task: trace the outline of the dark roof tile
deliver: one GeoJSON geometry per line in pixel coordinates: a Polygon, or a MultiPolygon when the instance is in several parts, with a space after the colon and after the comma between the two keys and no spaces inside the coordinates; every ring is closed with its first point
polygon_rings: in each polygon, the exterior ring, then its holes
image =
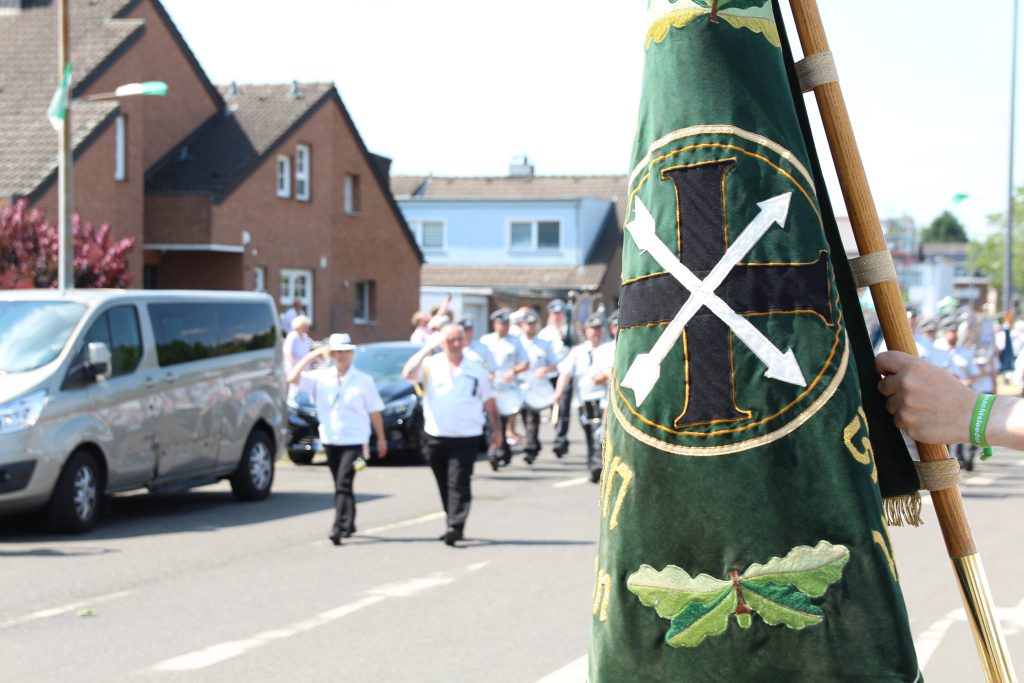
{"type": "MultiPolygon", "coordinates": [[[[25,0],[22,11],[0,14],[0,196],[29,193],[55,171],[58,140],[46,117],[50,100],[59,81],[58,66],[56,2],[44,0],[25,0]]],[[[143,30],[144,22],[136,19],[114,19],[132,0],[70,0],[70,39],[74,83],[81,83],[90,77],[112,53],[143,30]]],[[[116,102],[78,103],[72,105],[72,135],[76,146],[86,139],[117,107],[116,102]]]]}
{"type": "Polygon", "coordinates": [[[218,198],[223,197],[260,165],[278,141],[288,134],[328,95],[335,90],[330,83],[300,83],[298,96],[290,94],[292,86],[285,84],[257,85],[237,85],[234,92],[230,86],[217,86],[227,105],[225,112],[210,120],[188,140],[171,151],[147,179],[146,190],[153,193],[208,193],[218,198]]]}

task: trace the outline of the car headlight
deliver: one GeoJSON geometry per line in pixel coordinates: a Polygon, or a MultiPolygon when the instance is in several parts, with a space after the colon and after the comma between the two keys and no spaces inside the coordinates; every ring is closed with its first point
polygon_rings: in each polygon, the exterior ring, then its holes
{"type": "Polygon", "coordinates": [[[0,405],[0,433],[9,433],[32,427],[38,419],[47,399],[47,393],[44,389],[0,405]]]}
{"type": "Polygon", "coordinates": [[[415,395],[409,395],[390,402],[388,402],[385,406],[382,412],[383,417],[404,419],[410,417],[414,412],[417,401],[415,395]]]}

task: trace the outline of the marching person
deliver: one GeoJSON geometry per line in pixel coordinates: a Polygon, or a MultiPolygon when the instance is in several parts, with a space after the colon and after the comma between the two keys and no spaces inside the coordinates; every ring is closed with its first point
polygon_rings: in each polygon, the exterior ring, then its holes
{"type": "MultiPolygon", "coordinates": [[[[491,313],[493,332],[483,336],[479,341],[490,350],[494,360],[494,389],[497,394],[503,392],[510,396],[520,396],[519,389],[516,381],[517,375],[529,367],[529,360],[519,339],[509,334],[511,312],[509,308],[501,308],[491,313]]],[[[490,464],[495,471],[502,465],[509,465],[512,456],[510,447],[505,436],[508,424],[508,418],[518,412],[521,405],[514,405],[518,402],[510,399],[510,406],[499,410],[501,421],[501,441],[500,448],[489,455],[490,464]]]]}
{"type": "MultiPolygon", "coordinates": [[[[941,337],[935,340],[930,360],[935,364],[943,368],[956,377],[966,386],[970,387],[977,381],[981,374],[973,355],[968,349],[960,345],[960,323],[955,317],[948,317],[940,323],[941,337]]],[[[968,470],[973,470],[976,446],[970,443],[965,444],[961,442],[950,447],[958,461],[968,470]]]]}
{"type": "Polygon", "coordinates": [[[465,317],[458,323],[463,327],[465,339],[463,353],[469,358],[481,363],[490,374],[493,382],[493,370],[495,366],[495,362],[490,350],[477,339],[474,338],[474,320],[470,317],[465,317]]]}
{"type": "MultiPolygon", "coordinates": [[[[567,322],[567,307],[564,300],[556,298],[549,302],[547,306],[547,325],[538,332],[539,337],[550,344],[559,362],[565,359],[571,349],[571,339],[567,322]]],[[[563,393],[557,407],[557,417],[554,450],[556,457],[562,457],[568,450],[568,433],[573,387],[570,380],[563,393]]],[[[556,386],[559,376],[555,371],[549,376],[552,386],[556,386]]]]}
{"type": "Polygon", "coordinates": [[[560,375],[552,401],[557,404],[571,380],[574,384],[578,398],[580,419],[585,434],[587,453],[587,463],[592,483],[598,483],[602,465],[601,460],[600,443],[595,440],[603,419],[603,408],[606,403],[610,376],[614,359],[607,347],[602,345],[603,329],[606,323],[602,314],[598,313],[589,317],[584,324],[585,342],[574,347],[559,365],[560,375]]]}
{"type": "MultiPolygon", "coordinates": [[[[528,357],[529,365],[525,373],[527,387],[539,384],[543,385],[543,397],[549,399],[550,385],[547,377],[557,370],[558,359],[550,345],[538,336],[540,315],[533,309],[529,309],[520,316],[519,325],[522,333],[520,339],[528,357]]],[[[525,460],[527,464],[532,464],[540,451],[540,444],[538,435],[540,423],[540,407],[532,407],[528,399],[520,412],[526,431],[525,460]]]]}
{"type": "Polygon", "coordinates": [[[447,324],[441,331],[438,341],[443,353],[434,354],[435,348],[429,345],[418,351],[408,360],[403,369],[403,375],[407,380],[419,382],[423,388],[424,429],[426,436],[426,454],[437,484],[447,519],[447,529],[441,538],[449,547],[462,539],[472,497],[470,482],[486,415],[491,428],[492,449],[496,449],[503,437],[498,418],[491,381],[482,365],[464,354],[464,334],[461,325],[447,324]]]}
{"type": "Polygon", "coordinates": [[[280,321],[282,332],[285,336],[293,329],[292,324],[296,317],[300,315],[305,315],[304,303],[299,299],[294,299],[291,307],[286,310],[281,314],[280,321]]]}
{"type": "Polygon", "coordinates": [[[291,330],[286,337],[283,343],[283,353],[285,369],[287,373],[304,357],[312,350],[312,342],[308,334],[311,323],[311,319],[304,315],[299,315],[294,318],[291,324],[291,330]]]}
{"type": "Polygon", "coordinates": [[[335,518],[329,538],[336,547],[355,532],[355,503],[353,488],[356,460],[362,456],[371,434],[371,425],[376,436],[377,454],[381,459],[387,456],[387,444],[381,415],[384,405],[372,377],[352,366],[355,347],[352,343],[349,334],[331,334],[327,345],[305,355],[290,372],[287,379],[290,384],[296,384],[312,398],[319,421],[319,437],[327,453],[329,467],[335,482],[335,518]],[[306,371],[307,366],[315,360],[326,356],[330,357],[334,365],[306,371]]]}

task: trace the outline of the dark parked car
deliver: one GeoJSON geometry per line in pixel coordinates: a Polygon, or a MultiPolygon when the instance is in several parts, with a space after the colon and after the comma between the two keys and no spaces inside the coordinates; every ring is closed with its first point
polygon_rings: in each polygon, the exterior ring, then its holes
{"type": "MultiPolygon", "coordinates": [[[[423,420],[420,399],[413,384],[402,378],[402,369],[405,363],[422,346],[409,342],[382,342],[361,345],[357,348],[353,363],[359,369],[373,377],[385,406],[382,415],[390,456],[405,457],[422,463],[422,430],[423,420]]],[[[289,422],[291,433],[288,449],[291,460],[297,464],[309,464],[320,447],[318,437],[318,422],[314,406],[309,396],[300,391],[289,403],[289,422]]],[[[375,437],[371,436],[371,451],[376,451],[375,437]]]]}

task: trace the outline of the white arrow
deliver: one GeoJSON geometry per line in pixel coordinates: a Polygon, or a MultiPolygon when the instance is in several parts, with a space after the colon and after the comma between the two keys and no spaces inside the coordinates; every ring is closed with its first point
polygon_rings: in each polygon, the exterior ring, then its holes
{"type": "Polygon", "coordinates": [[[621,384],[633,390],[638,406],[642,404],[660,376],[660,366],[693,315],[705,305],[730,328],[751,351],[767,366],[766,377],[801,386],[807,385],[791,349],[783,354],[752,324],[734,311],[714,293],[731,271],[774,224],[784,226],[792,194],[786,193],[759,203],[760,212],[747,226],[706,278],[702,281],[683,265],[657,236],[655,220],[640,199],[636,198],[634,220],[625,226],[641,251],[649,254],[692,294],[663,332],[650,352],[636,356],[621,384]]]}

